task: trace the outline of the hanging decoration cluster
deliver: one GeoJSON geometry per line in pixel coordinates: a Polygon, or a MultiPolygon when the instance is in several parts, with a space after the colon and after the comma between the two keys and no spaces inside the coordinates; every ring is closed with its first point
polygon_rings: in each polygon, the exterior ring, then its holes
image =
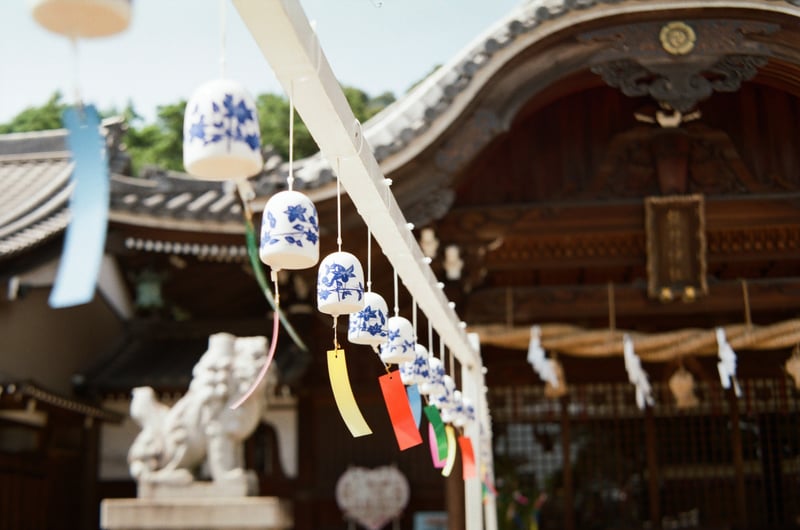
{"type": "MultiPolygon", "coordinates": [[[[337,317],[349,315],[347,339],[353,344],[370,346],[387,371],[378,379],[400,450],[422,444],[420,431],[423,415],[427,418],[433,464],[449,476],[454,464],[457,450],[461,450],[464,479],[476,477],[475,458],[471,441],[462,431],[476,419],[476,407],[456,386],[454,376],[455,365],[451,352],[449,366],[453,374],[446,373],[445,346],[440,340],[438,357],[432,354],[433,334],[429,320],[427,348],[417,340],[417,305],[413,302],[413,323],[399,314],[397,271],[394,272],[394,311],[391,317],[385,298],[371,290],[371,235],[368,231],[368,280],[357,257],[342,250],[340,169],[337,162],[337,250],[325,257],[319,265],[317,284],[317,310],[333,317],[333,349],[328,352],[328,372],[333,393],[342,418],[354,437],[372,433],[360,411],[350,388],[344,351],[337,337],[337,317]]],[[[184,114],[183,161],[186,172],[199,180],[234,182],[242,201],[248,250],[255,275],[273,309],[273,331],[267,360],[253,385],[233,407],[239,407],[256,391],[270,367],[275,354],[281,319],[295,342],[306,348],[282,314],[277,273],[282,270],[297,270],[315,267],[319,261],[319,218],[315,205],[307,196],[293,189],[293,156],[294,112],[293,95],[290,89],[289,162],[287,189],[271,196],[263,210],[259,241],[257,241],[250,202],[256,197],[247,179],[260,173],[264,165],[257,111],[254,99],[242,85],[225,77],[225,0],[220,0],[220,76],[199,86],[190,97],[184,114]],[[271,268],[272,291],[262,270],[262,263],[271,268]]],[[[85,277],[86,241],[97,239],[101,257],[107,223],[105,218],[80,221],[82,211],[97,211],[97,203],[108,203],[108,167],[95,107],[83,105],[78,96],[76,108],[69,108],[63,121],[69,130],[70,148],[75,154],[77,184],[73,196],[73,225],[84,228],[65,244],[69,248],[71,239],[82,242],[70,252],[65,248],[65,262],[81,263],[81,274],[85,277]],[[102,227],[102,233],[87,235],[86,226],[102,227]],[[99,183],[81,177],[86,171],[100,177],[99,183]],[[78,262],[66,255],[82,256],[78,262]],[[84,196],[87,189],[93,192],[88,199],[84,196]]],[[[110,35],[126,29],[131,19],[131,0],[31,0],[33,17],[45,28],[73,39],[110,35]]],[[[74,270],[61,284],[78,285],[74,270]]],[[[58,303],[75,303],[76,296],[72,292],[58,303]]],[[[92,275],[90,296],[96,279],[92,275]]],[[[387,195],[391,181],[386,179],[387,195]]]]}
{"type": "MultiPolygon", "coordinates": [[[[318,226],[316,210],[312,202],[303,195],[292,190],[293,177],[290,147],[290,169],[288,179],[288,190],[277,194],[268,201],[263,212],[260,245],[256,245],[252,215],[248,202],[254,198],[247,179],[261,172],[263,168],[258,115],[254,99],[242,85],[225,77],[225,61],[226,1],[220,0],[220,77],[198,87],[188,101],[184,117],[183,161],[187,173],[201,180],[236,182],[243,203],[249,255],[259,282],[274,310],[272,336],[267,360],[255,382],[232,408],[238,408],[255,392],[271,366],[277,346],[281,314],[277,275],[281,269],[300,269],[314,266],[318,259],[318,226]],[[259,260],[271,267],[271,277],[274,287],[274,297],[263,277],[259,260]]],[[[290,146],[292,145],[294,109],[290,108],[290,146]]]]}

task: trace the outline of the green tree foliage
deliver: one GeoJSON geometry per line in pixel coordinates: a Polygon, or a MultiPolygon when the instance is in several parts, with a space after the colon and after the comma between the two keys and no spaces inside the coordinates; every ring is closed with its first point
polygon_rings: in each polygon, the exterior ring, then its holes
{"type": "Polygon", "coordinates": [[[66,106],[62,101],[62,94],[59,92],[55,92],[44,105],[37,107],[31,107],[27,108],[18,114],[8,123],[4,124],[0,124],[0,134],[5,134],[15,132],[24,132],[37,131],[62,128],[62,122],[61,115],[66,106]]]}
{"type": "MultiPolygon", "coordinates": [[[[261,134],[261,141],[263,146],[272,146],[284,159],[288,159],[289,149],[289,132],[290,108],[288,100],[275,94],[262,94],[256,98],[256,103],[261,134]]],[[[295,114],[294,129],[294,158],[298,159],[309,156],[318,150],[316,144],[305,125],[299,117],[295,114]]]]}
{"type": "MultiPolygon", "coordinates": [[[[121,113],[126,119],[128,127],[124,143],[131,158],[133,175],[138,175],[146,166],[154,166],[177,171],[183,171],[182,148],[183,118],[186,104],[183,100],[176,103],[159,106],[155,123],[144,123],[130,103],[121,113]]],[[[288,98],[273,94],[261,94],[256,99],[263,146],[271,146],[285,159],[289,158],[289,126],[290,112],[288,98]]],[[[61,100],[61,94],[57,92],[44,105],[26,109],[6,124],[0,124],[0,133],[21,132],[61,128],[61,113],[66,106],[61,100]]],[[[394,94],[387,92],[373,98],[360,89],[345,87],[344,92],[356,118],[364,122],[395,101],[394,94]]],[[[295,114],[294,131],[294,158],[300,159],[313,154],[319,149],[299,116],[295,114]]],[[[117,110],[102,112],[104,116],[121,114],[117,110]]]]}
{"type": "Polygon", "coordinates": [[[136,127],[137,123],[141,122],[141,118],[129,103],[124,113],[129,125],[124,142],[131,157],[132,171],[136,176],[145,166],[155,166],[176,171],[183,171],[182,150],[182,143],[183,119],[186,101],[182,100],[177,103],[157,107],[157,122],[136,127]]]}
{"type": "MultiPolygon", "coordinates": [[[[256,105],[258,109],[262,145],[271,145],[284,159],[288,159],[289,149],[289,133],[290,105],[288,99],[274,94],[263,94],[257,97],[256,105]]],[[[359,121],[365,122],[387,106],[395,101],[393,93],[387,92],[373,98],[369,96],[362,90],[350,87],[344,87],[343,92],[354,114],[359,121]]],[[[300,159],[314,154],[318,149],[316,144],[305,125],[300,117],[296,114],[294,125],[294,159],[300,159]]]]}

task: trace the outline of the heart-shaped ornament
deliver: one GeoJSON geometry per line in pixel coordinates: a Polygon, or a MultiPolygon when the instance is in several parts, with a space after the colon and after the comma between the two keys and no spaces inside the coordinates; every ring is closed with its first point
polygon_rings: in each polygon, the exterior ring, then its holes
{"type": "Polygon", "coordinates": [[[377,530],[383,527],[389,522],[399,517],[409,500],[410,491],[408,482],[404,475],[397,469],[391,465],[372,469],[357,467],[350,467],[338,480],[335,493],[338,506],[344,512],[346,517],[370,530],[377,530]]]}

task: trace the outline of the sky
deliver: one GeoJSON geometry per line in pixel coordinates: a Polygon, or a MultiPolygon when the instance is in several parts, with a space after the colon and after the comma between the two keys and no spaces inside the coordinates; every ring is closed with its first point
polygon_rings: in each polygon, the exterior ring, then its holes
{"type": "MultiPolygon", "coordinates": [[[[5,123],[27,107],[42,105],[56,91],[61,91],[65,102],[73,103],[78,92],[83,102],[93,104],[102,110],[121,109],[130,101],[147,122],[154,119],[157,106],[189,98],[196,86],[220,76],[221,38],[221,0],[134,0],[131,26],[124,32],[111,37],[79,40],[75,46],[66,38],[49,32],[33,21],[27,0],[1,0],[0,5],[0,123],[5,123]]],[[[524,0],[299,0],[309,19],[315,25],[322,48],[338,80],[375,96],[387,91],[399,96],[438,65],[444,63],[524,0]]],[[[225,76],[243,84],[252,94],[271,93],[286,95],[230,0],[225,0],[225,76]]]]}

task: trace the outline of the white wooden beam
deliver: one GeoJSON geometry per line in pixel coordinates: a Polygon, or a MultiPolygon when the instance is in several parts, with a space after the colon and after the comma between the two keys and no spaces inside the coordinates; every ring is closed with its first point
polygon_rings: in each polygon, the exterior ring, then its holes
{"type": "Polygon", "coordinates": [[[457,315],[439,287],[437,279],[425,261],[421,250],[392,194],[387,192],[386,180],[336,79],[303,10],[297,0],[232,0],[235,6],[285,91],[292,96],[296,108],[321,151],[339,177],[341,183],[405,286],[429,319],[441,338],[463,366],[479,371],[483,368],[480,355],[471,345],[457,315]]]}

